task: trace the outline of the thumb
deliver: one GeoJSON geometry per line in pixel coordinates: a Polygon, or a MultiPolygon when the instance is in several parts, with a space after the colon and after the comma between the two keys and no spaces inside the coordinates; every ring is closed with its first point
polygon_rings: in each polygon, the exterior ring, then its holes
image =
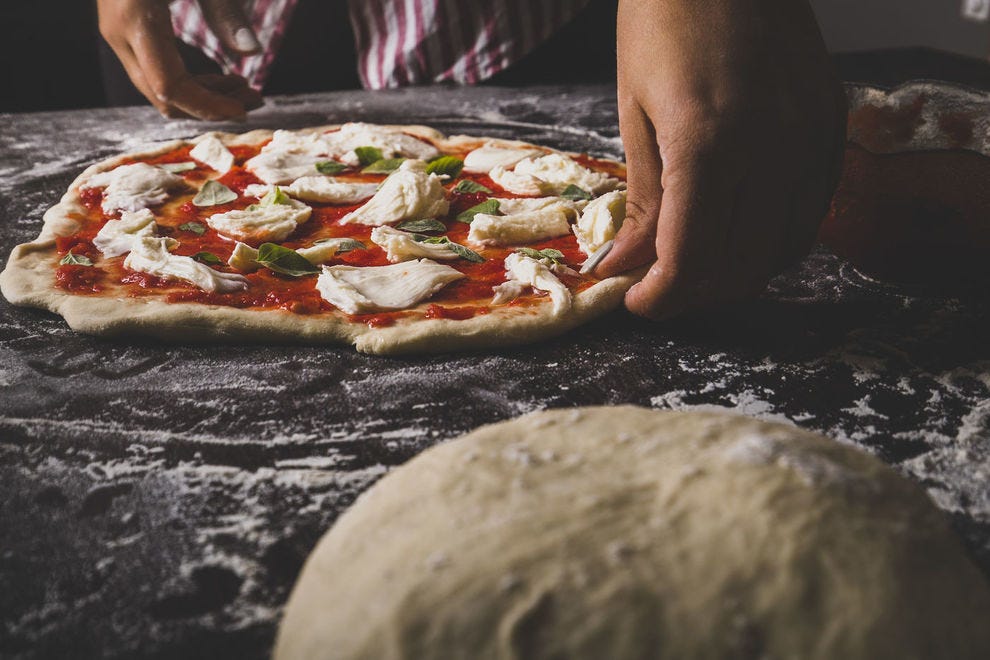
{"type": "Polygon", "coordinates": [[[595,269],[595,276],[603,278],[615,275],[656,260],[657,256],[655,243],[662,190],[660,185],[662,168],[655,132],[651,123],[638,103],[620,104],[620,130],[627,159],[628,187],[625,218],[616,236],[613,248],[595,269]]]}
{"type": "Polygon", "coordinates": [[[241,54],[255,54],[261,52],[261,45],[244,14],[242,4],[239,0],[199,0],[204,18],[225,48],[241,54]]]}

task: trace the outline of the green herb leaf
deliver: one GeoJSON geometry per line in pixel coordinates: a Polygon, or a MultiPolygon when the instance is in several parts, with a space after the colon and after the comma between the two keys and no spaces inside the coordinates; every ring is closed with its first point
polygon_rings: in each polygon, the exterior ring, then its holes
{"type": "Polygon", "coordinates": [[[485,261],[484,257],[470,249],[464,246],[454,242],[449,242],[447,247],[461,258],[474,263],[481,263],[485,261]]]}
{"type": "Polygon", "coordinates": [[[192,170],[197,167],[196,163],[187,160],[186,162],[164,163],[158,165],[159,168],[171,173],[179,173],[192,170]]]}
{"type": "Polygon", "coordinates": [[[409,220],[399,223],[395,228],[403,231],[419,233],[422,232],[441,232],[446,231],[446,225],[441,221],[433,219],[422,219],[418,220],[409,220]]]}
{"type": "Polygon", "coordinates": [[[362,173],[375,174],[385,174],[390,173],[398,169],[405,160],[404,158],[395,158],[393,159],[381,159],[374,162],[361,170],[362,173]]]}
{"type": "Polygon", "coordinates": [[[205,264],[223,264],[222,260],[216,255],[210,252],[201,251],[191,256],[193,259],[205,264]]]}
{"type": "Polygon", "coordinates": [[[451,242],[447,236],[443,236],[431,237],[419,235],[414,235],[414,241],[430,244],[446,244],[451,242]]]}
{"type": "Polygon", "coordinates": [[[515,250],[516,252],[537,260],[547,259],[555,263],[559,263],[563,260],[564,256],[561,251],[551,248],[540,250],[527,247],[523,247],[515,250]]]}
{"type": "Polygon", "coordinates": [[[383,155],[381,150],[375,147],[369,146],[363,146],[361,147],[356,147],[354,151],[358,158],[361,166],[364,167],[368,166],[375,162],[383,159],[383,155]]]}
{"type": "Polygon", "coordinates": [[[200,236],[202,236],[206,231],[206,226],[201,223],[190,221],[182,224],[178,226],[178,230],[191,232],[200,236]]]}
{"type": "Polygon", "coordinates": [[[326,175],[334,175],[340,173],[349,168],[348,166],[340,162],[329,160],[331,161],[323,161],[315,163],[315,169],[320,173],[326,175]]]}
{"type": "Polygon", "coordinates": [[[441,156],[429,162],[426,169],[427,174],[432,173],[439,175],[448,175],[453,178],[457,176],[462,170],[464,163],[462,159],[451,156],[441,156]]]}
{"type": "Polygon", "coordinates": [[[277,185],[263,197],[259,201],[257,207],[266,207],[276,205],[287,205],[291,204],[291,198],[277,186],[277,185]]]}
{"type": "MultiPolygon", "coordinates": [[[[336,254],[341,254],[358,249],[367,249],[365,244],[355,239],[348,238],[341,241],[340,242],[337,247],[336,254]]],[[[313,245],[317,245],[341,240],[334,238],[327,238],[315,241],[313,245]]]]}
{"type": "Polygon", "coordinates": [[[295,251],[273,243],[263,243],[258,249],[258,255],[256,262],[275,272],[295,277],[318,273],[319,269],[295,251]]]}
{"type": "Polygon", "coordinates": [[[463,179],[451,190],[458,193],[484,193],[491,194],[492,190],[481,184],[469,179],[463,179]]]}
{"type": "Polygon", "coordinates": [[[562,191],[560,196],[566,199],[574,201],[589,200],[593,199],[593,195],[589,192],[573,184],[570,184],[562,191]]]}
{"type": "Polygon", "coordinates": [[[540,250],[540,253],[543,257],[548,258],[556,262],[563,260],[564,256],[562,252],[558,250],[550,248],[540,250]]]}
{"type": "Polygon", "coordinates": [[[205,207],[219,205],[228,203],[237,199],[238,195],[228,187],[214,180],[211,180],[206,182],[191,202],[196,206],[205,207]]]}
{"type": "Polygon", "coordinates": [[[93,261],[84,255],[76,255],[70,250],[59,262],[60,265],[70,265],[93,266],[93,261]]]}
{"type": "Polygon", "coordinates": [[[468,209],[457,215],[455,219],[460,222],[470,224],[476,215],[480,213],[494,215],[499,214],[499,201],[496,199],[488,199],[468,209]]]}

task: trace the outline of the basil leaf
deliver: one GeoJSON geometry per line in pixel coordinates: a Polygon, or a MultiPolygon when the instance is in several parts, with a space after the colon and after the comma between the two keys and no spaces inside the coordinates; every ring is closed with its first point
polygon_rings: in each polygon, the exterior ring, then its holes
{"type": "MultiPolygon", "coordinates": [[[[341,241],[340,242],[337,247],[336,254],[341,254],[358,249],[367,249],[365,244],[355,239],[348,238],[341,241]]],[[[338,241],[340,239],[332,238],[327,238],[315,241],[314,245],[324,244],[325,243],[338,241]]]]}
{"type": "Polygon", "coordinates": [[[484,257],[470,249],[454,242],[449,242],[447,246],[448,248],[460,257],[468,261],[475,263],[481,263],[485,261],[484,257]]]}
{"type": "Polygon", "coordinates": [[[381,159],[374,162],[361,170],[362,173],[377,174],[386,174],[395,171],[406,160],[403,158],[396,158],[392,159],[381,159]]]}
{"type": "Polygon", "coordinates": [[[563,253],[556,249],[550,248],[539,250],[527,247],[522,247],[515,250],[516,252],[537,260],[546,259],[558,263],[563,260],[564,256],[563,253]]]}
{"type": "Polygon", "coordinates": [[[448,175],[453,178],[457,176],[462,171],[464,163],[462,159],[451,156],[441,156],[429,162],[426,169],[426,173],[432,173],[440,175],[448,175]]]}
{"type": "Polygon", "coordinates": [[[540,254],[544,257],[552,260],[556,262],[561,261],[564,257],[563,253],[558,250],[550,248],[540,250],[540,254]]]}
{"type": "Polygon", "coordinates": [[[338,174],[349,168],[348,166],[340,162],[329,160],[331,161],[323,161],[315,163],[315,169],[320,173],[326,175],[331,175],[338,174]]]}
{"type": "Polygon", "coordinates": [[[196,206],[203,207],[225,204],[233,201],[237,199],[238,195],[228,187],[214,180],[211,180],[206,182],[191,202],[196,206]]]}
{"type": "Polygon", "coordinates": [[[191,256],[193,259],[205,264],[223,264],[222,260],[216,255],[210,252],[201,251],[191,256]]]}
{"type": "Polygon", "coordinates": [[[159,168],[171,173],[179,173],[192,170],[197,167],[196,163],[187,160],[186,162],[164,163],[158,165],[159,168]]]}
{"type": "Polygon", "coordinates": [[[319,269],[295,251],[273,243],[263,243],[258,249],[258,254],[256,261],[263,266],[275,272],[295,277],[318,273],[319,269]]]}
{"type": "Polygon", "coordinates": [[[417,235],[412,238],[418,242],[429,244],[446,244],[450,243],[449,238],[445,236],[431,237],[417,235]]]}
{"type": "Polygon", "coordinates": [[[492,190],[470,179],[462,179],[452,190],[453,192],[462,193],[486,193],[491,194],[492,190]]]}
{"type": "Polygon", "coordinates": [[[526,247],[522,247],[515,250],[515,252],[523,255],[537,260],[541,258],[540,252],[534,249],[526,247]]]}
{"type": "Polygon", "coordinates": [[[291,201],[290,197],[277,185],[263,197],[259,201],[257,207],[266,207],[276,205],[289,205],[291,201]]]}
{"type": "Polygon", "coordinates": [[[59,262],[60,265],[70,265],[93,266],[93,261],[84,255],[76,255],[70,250],[59,262]]]}
{"type": "Polygon", "coordinates": [[[491,215],[499,214],[499,201],[496,199],[488,199],[468,209],[457,215],[455,219],[460,222],[470,224],[474,218],[478,213],[490,214],[491,215]]]}
{"type": "Polygon", "coordinates": [[[194,222],[190,221],[182,224],[178,226],[178,229],[182,231],[188,231],[201,236],[206,232],[206,226],[198,222],[194,222]]]}
{"type": "Polygon", "coordinates": [[[421,219],[419,220],[410,220],[404,221],[396,225],[396,229],[404,231],[417,233],[424,232],[441,232],[446,231],[446,227],[443,222],[433,219],[421,219]]]}
{"type": "Polygon", "coordinates": [[[361,147],[356,147],[354,151],[358,158],[361,166],[365,167],[370,165],[375,162],[383,159],[383,155],[381,150],[375,147],[369,146],[363,146],[361,147]]]}
{"type": "Polygon", "coordinates": [[[573,184],[568,184],[561,193],[560,196],[566,199],[573,201],[589,200],[593,199],[593,195],[589,192],[573,184]]]}

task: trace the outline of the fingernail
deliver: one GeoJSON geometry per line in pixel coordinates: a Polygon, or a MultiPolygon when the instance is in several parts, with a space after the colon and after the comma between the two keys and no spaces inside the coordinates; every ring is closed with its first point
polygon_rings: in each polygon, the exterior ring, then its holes
{"type": "Polygon", "coordinates": [[[585,274],[592,272],[611,250],[614,244],[614,240],[609,240],[589,256],[580,269],[580,273],[585,274]]]}
{"type": "Polygon", "coordinates": [[[245,26],[236,31],[235,36],[235,42],[238,48],[243,51],[255,51],[260,49],[260,44],[251,30],[245,26]]]}

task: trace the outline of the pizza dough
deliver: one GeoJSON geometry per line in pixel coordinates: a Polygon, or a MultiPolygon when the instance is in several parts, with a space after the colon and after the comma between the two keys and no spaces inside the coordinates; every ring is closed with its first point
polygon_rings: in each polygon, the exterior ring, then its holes
{"type": "Polygon", "coordinates": [[[384,478],[354,504],[322,539],[306,563],[288,603],[274,654],[278,659],[433,658],[824,658],[990,658],[990,589],[924,491],[871,456],[794,427],[720,413],[657,412],[628,406],[546,411],[487,427],[425,452],[384,478]]]}
{"type": "MultiPolygon", "coordinates": [[[[269,217],[271,208],[251,209],[249,196],[268,193],[275,183],[292,182],[282,191],[297,198],[290,203],[316,210],[320,200],[341,208],[388,207],[384,224],[406,218],[417,219],[447,211],[446,200],[418,198],[418,186],[382,186],[377,193],[361,176],[355,149],[372,148],[387,159],[400,155],[408,158],[394,175],[437,187],[435,177],[403,171],[412,163],[439,153],[465,155],[475,152],[519,155],[519,160],[555,158],[537,172],[559,183],[584,171],[570,157],[608,169],[616,178],[596,171],[596,186],[603,180],[622,188],[623,164],[506,140],[465,136],[446,136],[428,127],[346,124],[291,131],[257,130],[242,134],[211,133],[186,141],[173,141],[145,151],[118,156],[89,167],[74,181],[59,203],[46,212],[41,233],[35,240],[15,247],[0,278],[0,291],[13,304],[45,308],[63,316],[73,330],[105,336],[144,335],[171,341],[243,341],[327,343],[350,343],[363,352],[382,354],[443,352],[529,343],[556,336],[620,306],[625,293],[646,269],[598,281],[569,270],[583,280],[571,290],[573,300],[565,309],[533,287],[524,287],[526,300],[496,299],[494,286],[473,286],[488,297],[458,300],[446,307],[427,297],[408,309],[356,316],[339,309],[317,309],[323,304],[315,294],[299,303],[296,291],[266,296],[264,290],[253,286],[236,301],[222,298],[231,292],[201,287],[196,290],[167,288],[181,268],[170,268],[166,283],[125,284],[133,274],[112,262],[99,291],[67,290],[55,276],[59,267],[80,270],[87,266],[61,260],[72,255],[68,247],[80,232],[90,241],[93,219],[82,193],[96,181],[123,200],[104,212],[117,213],[117,207],[153,206],[158,231],[185,245],[184,257],[197,253],[214,259],[206,268],[254,281],[265,273],[231,270],[235,239],[257,238],[254,242],[288,240],[293,251],[316,246],[292,243],[295,226],[312,242],[315,220],[293,217],[290,225],[269,217]],[[212,179],[229,185],[230,200],[214,200],[217,209],[232,199],[236,209],[187,224],[201,225],[198,239],[178,217],[196,210],[176,195],[190,196],[212,179]],[[309,182],[321,161],[348,167],[331,191],[325,184],[315,195],[309,182]],[[152,165],[197,166],[192,170],[159,171],[152,165]],[[226,240],[192,248],[215,232],[226,240]],[[277,143],[281,150],[247,157],[277,143]],[[549,167],[559,161],[568,165],[565,169],[549,167]]],[[[474,159],[474,170],[459,177],[479,179],[492,158],[474,159]]],[[[447,231],[467,233],[468,225],[452,219],[453,212],[446,218],[447,231]]],[[[380,249],[371,241],[363,241],[369,252],[380,249]]],[[[96,257],[98,270],[109,256],[96,257]]],[[[529,247],[547,247],[548,243],[536,241],[529,247]]],[[[503,254],[489,263],[500,266],[503,254]]]]}

